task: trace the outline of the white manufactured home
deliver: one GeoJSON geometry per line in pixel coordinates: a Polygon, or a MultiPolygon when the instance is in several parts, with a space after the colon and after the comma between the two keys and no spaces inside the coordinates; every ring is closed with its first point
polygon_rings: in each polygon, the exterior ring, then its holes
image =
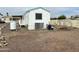
{"type": "Polygon", "coordinates": [[[50,18],[50,12],[47,10],[41,7],[37,7],[39,8],[36,8],[26,11],[27,12],[23,15],[21,20],[19,20],[19,25],[21,25],[22,27],[22,25],[27,27],[29,31],[30,30],[41,29],[46,29],[47,25],[49,24],[50,18]]]}

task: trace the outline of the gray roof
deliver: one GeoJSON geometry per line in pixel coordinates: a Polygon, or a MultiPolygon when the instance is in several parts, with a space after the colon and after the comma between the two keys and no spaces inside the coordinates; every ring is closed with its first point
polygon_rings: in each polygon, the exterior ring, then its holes
{"type": "Polygon", "coordinates": [[[51,12],[46,9],[42,7],[36,7],[38,8],[34,8],[29,10],[24,13],[24,14],[28,13],[33,10],[40,9],[42,9],[48,12],[51,12]]]}

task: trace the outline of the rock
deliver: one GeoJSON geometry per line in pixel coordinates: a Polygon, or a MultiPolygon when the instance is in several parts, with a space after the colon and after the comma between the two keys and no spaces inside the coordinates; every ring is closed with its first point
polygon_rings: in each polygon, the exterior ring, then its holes
{"type": "Polygon", "coordinates": [[[4,46],[7,46],[8,44],[9,43],[5,43],[4,46]]]}
{"type": "Polygon", "coordinates": [[[1,41],[2,43],[6,43],[8,41],[1,41]]]}
{"type": "Polygon", "coordinates": [[[5,36],[1,36],[0,39],[0,47],[2,47],[2,48],[8,45],[8,44],[6,40],[5,36]]]}
{"type": "Polygon", "coordinates": [[[3,47],[3,44],[0,43],[0,47],[3,47]]]}

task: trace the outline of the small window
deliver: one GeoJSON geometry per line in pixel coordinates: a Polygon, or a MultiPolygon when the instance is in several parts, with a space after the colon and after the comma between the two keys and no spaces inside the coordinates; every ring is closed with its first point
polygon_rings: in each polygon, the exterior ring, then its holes
{"type": "Polygon", "coordinates": [[[42,19],[42,14],[40,13],[36,13],[36,19],[42,19]]]}

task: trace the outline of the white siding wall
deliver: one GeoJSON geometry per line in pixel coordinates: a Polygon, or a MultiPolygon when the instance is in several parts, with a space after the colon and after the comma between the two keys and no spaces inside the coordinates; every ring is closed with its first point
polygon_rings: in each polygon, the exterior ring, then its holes
{"type": "Polygon", "coordinates": [[[32,10],[29,14],[29,18],[28,29],[31,30],[35,29],[35,23],[44,23],[44,29],[45,29],[47,24],[49,24],[50,17],[50,13],[42,9],[35,9],[37,10],[32,10]],[[42,20],[36,20],[35,17],[36,17],[35,14],[38,13],[42,13],[42,20]]]}
{"type": "Polygon", "coordinates": [[[19,24],[22,25],[23,25],[27,26],[29,19],[29,14],[25,14],[21,20],[19,20],[19,24]]]}
{"type": "Polygon", "coordinates": [[[29,13],[27,13],[28,14],[25,14],[24,19],[24,23],[27,27],[29,20],[29,13]]]}

